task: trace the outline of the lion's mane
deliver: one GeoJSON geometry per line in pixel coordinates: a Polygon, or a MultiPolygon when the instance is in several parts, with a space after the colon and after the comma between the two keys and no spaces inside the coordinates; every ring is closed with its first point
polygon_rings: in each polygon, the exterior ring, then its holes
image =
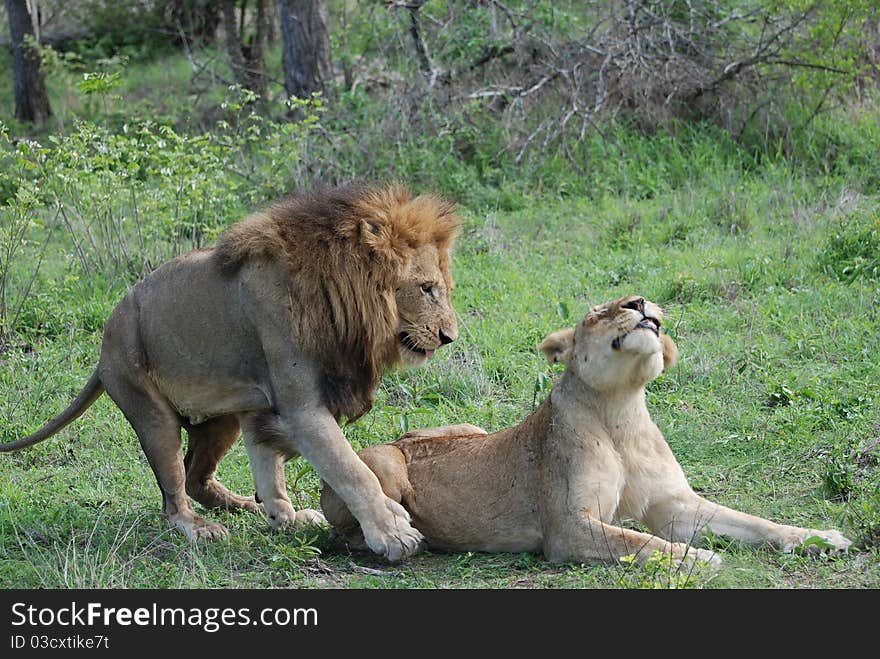
{"type": "Polygon", "coordinates": [[[374,401],[374,392],[384,369],[400,362],[396,341],[398,316],[395,293],[413,250],[432,243],[437,247],[444,276],[449,274],[449,251],[461,225],[453,204],[432,195],[412,196],[408,189],[397,184],[374,187],[362,185],[321,189],[283,199],[227,229],[219,239],[216,253],[223,273],[234,275],[245,263],[256,259],[282,261],[290,277],[288,312],[294,329],[293,340],[321,364],[323,371],[323,396],[333,415],[354,420],[369,411],[374,401]]]}

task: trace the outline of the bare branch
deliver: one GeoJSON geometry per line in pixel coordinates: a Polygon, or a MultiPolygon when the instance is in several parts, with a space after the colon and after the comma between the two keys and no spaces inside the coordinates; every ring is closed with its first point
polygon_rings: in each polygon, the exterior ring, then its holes
{"type": "Polygon", "coordinates": [[[495,59],[502,57],[507,54],[514,52],[515,48],[513,44],[507,44],[503,46],[491,45],[484,51],[483,55],[470,65],[469,70],[473,71],[478,68],[495,59]]]}

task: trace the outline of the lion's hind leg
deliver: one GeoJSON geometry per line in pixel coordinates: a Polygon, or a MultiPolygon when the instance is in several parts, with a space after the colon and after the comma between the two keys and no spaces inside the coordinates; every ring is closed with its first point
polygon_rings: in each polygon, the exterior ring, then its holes
{"type": "Polygon", "coordinates": [[[189,501],[185,489],[185,472],[182,453],[181,418],[148,377],[135,375],[131,377],[108,370],[100,374],[106,391],[122,411],[135,431],[159,485],[163,498],[163,514],[172,525],[181,531],[192,541],[202,538],[211,539],[226,537],[229,533],[223,525],[205,520],[196,514],[189,501]]]}
{"type": "Polygon", "coordinates": [[[186,474],[186,493],[207,508],[216,508],[234,511],[241,510],[257,513],[260,509],[253,497],[245,497],[230,491],[216,479],[216,470],[219,463],[239,437],[240,427],[237,419],[233,414],[211,419],[197,425],[186,424],[188,438],[188,447],[184,462],[186,474]]]}

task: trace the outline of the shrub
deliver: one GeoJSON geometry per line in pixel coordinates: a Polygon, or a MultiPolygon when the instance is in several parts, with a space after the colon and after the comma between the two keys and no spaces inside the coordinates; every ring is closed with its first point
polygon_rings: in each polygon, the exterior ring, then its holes
{"type": "Polygon", "coordinates": [[[4,205],[0,206],[0,295],[3,299],[0,336],[10,333],[21,306],[38,271],[42,251],[51,243],[68,252],[85,278],[121,276],[130,280],[143,275],[168,258],[213,240],[225,226],[252,208],[289,191],[304,178],[302,154],[309,131],[317,123],[321,100],[295,101],[304,118],[297,122],[275,123],[253,112],[252,96],[238,88],[231,88],[230,99],[223,105],[226,116],[211,133],[184,135],[167,125],[146,121],[124,125],[118,133],[92,122],[78,121],[68,135],[50,135],[47,146],[29,140],[12,141],[0,129],[0,190],[8,190],[4,205]],[[7,301],[14,295],[19,302],[14,306],[7,301]]]}
{"type": "Polygon", "coordinates": [[[858,211],[839,218],[831,236],[819,257],[819,266],[821,270],[843,282],[852,282],[859,279],[874,281],[880,280],[880,214],[876,209],[870,212],[858,211]]]}

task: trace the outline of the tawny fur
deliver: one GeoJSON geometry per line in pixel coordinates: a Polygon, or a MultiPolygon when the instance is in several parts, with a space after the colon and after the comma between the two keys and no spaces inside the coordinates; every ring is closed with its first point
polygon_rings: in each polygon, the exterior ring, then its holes
{"type": "MultiPolygon", "coordinates": [[[[766,543],[788,552],[812,536],[821,537],[831,551],[847,550],[851,542],[838,532],[799,528],[778,524],[715,504],[694,493],[659,429],[651,420],[645,401],[645,385],[678,360],[678,350],[671,338],[659,332],[663,314],[657,306],[635,295],[594,307],[578,326],[552,333],[539,346],[550,362],[562,362],[567,368],[547,399],[518,426],[490,434],[472,426],[455,426],[413,431],[392,444],[365,449],[360,455],[375,472],[387,495],[403,504],[431,548],[464,551],[542,552],[549,560],[567,562],[615,561],[632,554],[643,563],[656,551],[669,554],[678,562],[700,559],[718,565],[721,558],[707,550],[690,546],[708,530],[754,544],[766,543]],[[634,519],[651,529],[651,535],[620,526],[621,520],[634,519]]],[[[355,546],[360,543],[359,526],[330,486],[323,485],[321,503],[328,521],[355,546]]]]}
{"type": "Polygon", "coordinates": [[[68,408],[26,439],[0,446],[0,451],[16,450],[46,439],[77,418],[105,390],[135,429],[162,491],[164,516],[191,539],[223,537],[227,529],[196,515],[186,495],[211,508],[264,510],[273,527],[322,521],[317,511],[295,510],[286,492],[283,464],[290,456],[303,455],[341,494],[365,530],[368,546],[392,562],[417,551],[422,536],[410,526],[408,513],[384,495],[376,477],[354,453],[337,423],[342,416],[352,420],[369,410],[382,369],[399,364],[423,365],[436,349],[458,336],[451,299],[450,248],[460,224],[452,205],[429,195],[414,197],[402,186],[325,189],[283,200],[229,228],[215,248],[197,250],[167,262],[136,285],[114,309],[106,325],[99,364],[85,388],[68,408]],[[231,493],[215,479],[216,467],[242,430],[259,500],[231,493]],[[181,428],[190,436],[185,457],[181,450],[181,428]]]}

